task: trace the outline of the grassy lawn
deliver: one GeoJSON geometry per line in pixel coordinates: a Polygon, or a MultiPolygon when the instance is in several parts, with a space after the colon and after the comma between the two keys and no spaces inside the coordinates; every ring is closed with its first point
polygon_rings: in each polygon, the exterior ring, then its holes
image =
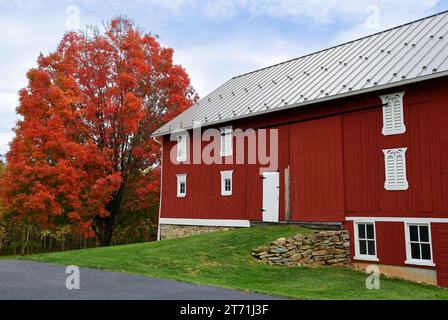
{"type": "Polygon", "coordinates": [[[269,242],[283,236],[291,236],[300,232],[307,233],[311,231],[293,226],[275,226],[243,229],[215,233],[159,242],[104,248],[99,248],[38,255],[21,258],[37,261],[97,268],[159,278],[172,279],[194,283],[204,284],[301,299],[448,299],[448,290],[431,286],[421,285],[401,280],[381,278],[381,290],[367,290],[365,286],[366,274],[361,272],[333,267],[310,268],[306,267],[276,267],[263,264],[250,256],[251,249],[269,242]]]}

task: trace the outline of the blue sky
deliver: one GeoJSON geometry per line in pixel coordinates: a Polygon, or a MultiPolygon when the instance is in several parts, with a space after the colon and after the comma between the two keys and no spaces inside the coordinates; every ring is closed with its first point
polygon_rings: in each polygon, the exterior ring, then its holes
{"type": "Polygon", "coordinates": [[[0,0],[0,153],[5,153],[13,136],[12,129],[16,122],[15,108],[18,102],[17,91],[26,85],[26,71],[34,66],[39,52],[47,53],[54,50],[65,32],[74,27],[82,28],[86,25],[99,25],[117,15],[125,15],[134,19],[143,30],[159,35],[161,44],[175,49],[175,61],[185,67],[195,88],[202,97],[233,76],[270,65],[411,21],[448,9],[448,0],[244,0],[217,0],[213,1],[197,0],[130,0],[126,1],[114,0],[107,1],[95,0],[0,0]]]}

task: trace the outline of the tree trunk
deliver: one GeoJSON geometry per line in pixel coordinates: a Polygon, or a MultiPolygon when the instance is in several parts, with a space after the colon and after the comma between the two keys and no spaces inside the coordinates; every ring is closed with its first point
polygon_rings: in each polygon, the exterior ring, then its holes
{"type": "Polygon", "coordinates": [[[105,209],[110,213],[109,216],[101,218],[99,217],[96,219],[97,233],[100,242],[100,246],[103,247],[110,246],[112,241],[113,234],[115,227],[116,223],[116,219],[119,213],[121,207],[121,203],[123,192],[123,185],[117,192],[110,202],[106,205],[105,209]]]}
{"type": "Polygon", "coordinates": [[[112,216],[112,212],[111,215],[107,217],[103,218],[101,218],[102,224],[100,231],[101,232],[99,237],[100,242],[100,246],[103,247],[110,246],[111,244],[114,226],[113,222],[114,218],[112,216]]]}

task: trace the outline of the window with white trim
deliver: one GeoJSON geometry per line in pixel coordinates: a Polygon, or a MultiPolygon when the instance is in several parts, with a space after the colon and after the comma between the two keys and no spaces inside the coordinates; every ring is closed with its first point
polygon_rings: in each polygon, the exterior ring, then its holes
{"type": "Polygon", "coordinates": [[[355,248],[355,255],[354,259],[361,260],[378,261],[377,254],[376,241],[375,222],[354,222],[355,248]]]}
{"type": "Polygon", "coordinates": [[[177,177],[177,196],[178,198],[182,198],[186,196],[186,190],[187,184],[186,186],[187,180],[186,182],[187,174],[178,174],[177,177]]]}
{"type": "Polygon", "coordinates": [[[383,104],[383,125],[382,134],[386,136],[389,135],[403,134],[406,130],[404,122],[403,99],[405,92],[398,93],[393,94],[380,96],[383,104]]]}
{"type": "Polygon", "coordinates": [[[220,155],[223,157],[232,155],[233,148],[232,144],[233,138],[233,131],[231,126],[227,127],[224,127],[220,129],[221,133],[221,142],[220,155]]]}
{"type": "Polygon", "coordinates": [[[434,266],[432,255],[431,230],[429,223],[423,223],[417,224],[411,223],[406,223],[405,226],[406,248],[407,259],[405,263],[419,265],[434,266]]]}
{"type": "Polygon", "coordinates": [[[406,154],[407,148],[398,148],[396,149],[387,149],[383,150],[384,155],[385,159],[385,175],[386,179],[385,184],[385,190],[406,190],[410,187],[407,180],[406,167],[406,154]]]}
{"type": "Polygon", "coordinates": [[[222,171],[221,174],[221,195],[224,196],[231,196],[232,194],[233,185],[232,181],[233,171],[222,171]]]}
{"type": "Polygon", "coordinates": [[[187,160],[187,135],[185,134],[181,134],[177,136],[177,162],[182,162],[187,160]]]}

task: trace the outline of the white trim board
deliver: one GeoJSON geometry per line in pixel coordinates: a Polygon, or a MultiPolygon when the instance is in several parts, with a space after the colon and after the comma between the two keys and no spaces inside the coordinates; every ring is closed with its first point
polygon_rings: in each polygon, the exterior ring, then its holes
{"type": "Polygon", "coordinates": [[[394,222],[417,223],[448,223],[448,218],[422,218],[400,217],[346,217],[346,221],[353,221],[357,222],[358,221],[363,222],[361,221],[368,222],[394,222]]]}
{"type": "Polygon", "coordinates": [[[219,219],[194,219],[172,218],[160,218],[159,221],[160,224],[173,225],[179,225],[202,226],[207,226],[228,227],[250,227],[250,220],[241,220],[219,219]]]}

